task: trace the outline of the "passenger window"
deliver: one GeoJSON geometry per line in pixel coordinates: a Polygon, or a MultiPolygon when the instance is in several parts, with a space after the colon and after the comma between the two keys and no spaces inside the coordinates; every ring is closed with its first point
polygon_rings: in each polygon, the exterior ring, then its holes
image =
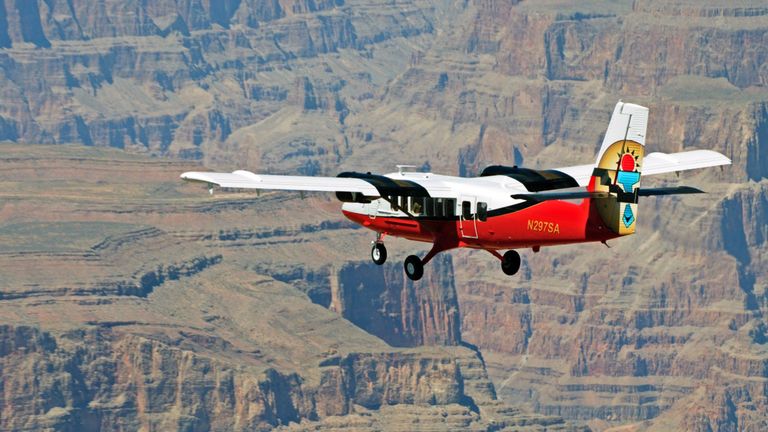
{"type": "Polygon", "coordinates": [[[478,202],[477,205],[477,216],[480,221],[486,221],[487,219],[487,203],[483,202],[478,202]]]}
{"type": "Polygon", "coordinates": [[[389,199],[389,201],[393,211],[397,211],[399,210],[398,203],[398,197],[396,196],[390,196],[389,199]]]}
{"type": "Polygon", "coordinates": [[[426,216],[431,217],[435,215],[434,208],[434,199],[430,198],[426,198],[425,201],[425,210],[426,216]]]}
{"type": "Polygon", "coordinates": [[[444,199],[440,198],[436,198],[435,201],[435,216],[438,217],[444,217],[445,212],[444,211],[444,199]]]}
{"type": "Polygon", "coordinates": [[[468,201],[463,201],[462,204],[462,217],[465,219],[470,219],[472,218],[471,207],[471,203],[468,201]]]}
{"type": "Polygon", "coordinates": [[[456,212],[456,200],[454,199],[446,199],[445,202],[445,216],[448,217],[454,217],[456,212]]]}
{"type": "Polygon", "coordinates": [[[408,208],[408,197],[406,196],[401,196],[399,202],[399,208],[404,210],[408,208]]]}
{"type": "Polygon", "coordinates": [[[411,199],[411,214],[417,216],[422,214],[423,206],[423,198],[419,198],[413,197],[411,199]]]}

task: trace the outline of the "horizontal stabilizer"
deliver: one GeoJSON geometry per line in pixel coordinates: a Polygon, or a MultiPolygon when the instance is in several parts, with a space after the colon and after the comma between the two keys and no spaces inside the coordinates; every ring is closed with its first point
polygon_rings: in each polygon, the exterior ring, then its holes
{"type": "MultiPolygon", "coordinates": [[[[656,152],[645,155],[642,166],[642,176],[646,176],[719,166],[727,165],[731,164],[731,160],[725,156],[717,152],[710,150],[693,150],[689,151],[676,153],[662,153],[656,152]]],[[[582,165],[558,168],[557,170],[574,178],[577,182],[579,186],[587,186],[593,173],[594,165],[588,164],[582,165]]]]}
{"type": "Polygon", "coordinates": [[[678,186],[676,187],[669,187],[649,188],[645,188],[639,189],[638,194],[640,196],[662,196],[666,195],[687,194],[706,193],[699,189],[691,187],[685,186],[678,186]]]}
{"type": "Polygon", "coordinates": [[[535,202],[554,200],[585,199],[583,198],[605,198],[609,196],[609,194],[604,192],[575,191],[571,192],[561,192],[543,193],[521,194],[515,194],[511,195],[512,198],[517,199],[535,202]]]}
{"type": "Polygon", "coordinates": [[[649,153],[645,157],[642,175],[651,175],[712,167],[732,164],[731,160],[725,156],[717,152],[710,150],[693,150],[684,152],[667,154],[658,152],[649,153]]]}
{"type": "MultiPolygon", "coordinates": [[[[522,200],[534,202],[539,202],[551,200],[565,200],[591,198],[607,198],[611,194],[604,192],[573,191],[571,192],[553,192],[525,194],[515,194],[511,195],[512,198],[522,200]]],[[[678,186],[676,187],[642,188],[638,190],[638,196],[659,196],[681,194],[686,194],[705,193],[696,188],[685,186],[678,186]]]]}

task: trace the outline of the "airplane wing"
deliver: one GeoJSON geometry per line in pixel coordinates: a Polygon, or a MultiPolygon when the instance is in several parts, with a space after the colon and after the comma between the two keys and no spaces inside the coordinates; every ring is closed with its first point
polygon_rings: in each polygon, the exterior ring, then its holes
{"type": "Polygon", "coordinates": [[[186,172],[181,174],[181,178],[187,181],[206,183],[209,187],[218,186],[223,188],[284,190],[295,191],[314,191],[358,194],[363,197],[374,198],[385,196],[402,196],[431,197],[427,188],[415,181],[406,179],[395,179],[385,176],[367,173],[344,172],[335,177],[286,176],[282,175],[263,175],[241,170],[230,173],[202,172],[186,172]]]}
{"type": "MultiPolygon", "coordinates": [[[[645,156],[643,160],[642,171],[642,176],[676,172],[695,169],[718,166],[731,164],[731,160],[725,156],[715,151],[709,150],[695,150],[691,151],[667,154],[658,152],[651,153],[645,156]]],[[[560,168],[555,169],[566,174],[567,174],[575,179],[580,186],[587,186],[595,166],[591,164],[560,168]]]]}
{"type": "Polygon", "coordinates": [[[231,173],[201,172],[186,172],[180,175],[183,180],[205,183],[211,186],[218,186],[224,188],[253,189],[263,189],[301,191],[342,192],[359,193],[365,196],[379,196],[378,190],[370,183],[357,178],[323,177],[273,175],[258,175],[248,171],[239,170],[231,173]]]}
{"type": "MultiPolygon", "coordinates": [[[[183,180],[205,183],[210,187],[217,186],[224,188],[332,192],[358,194],[363,197],[402,196],[431,197],[429,190],[434,193],[442,191],[441,186],[424,179],[402,179],[367,173],[345,172],[336,177],[323,177],[268,175],[256,174],[242,169],[231,173],[201,172],[187,172],[180,175],[183,180]]],[[[642,175],[651,175],[730,164],[730,159],[717,152],[709,150],[695,150],[686,152],[668,154],[662,153],[651,153],[644,158],[642,175]]],[[[549,179],[548,186],[554,180],[569,180],[560,182],[556,186],[537,190],[557,189],[588,185],[595,165],[589,164],[538,172],[546,174],[545,180],[549,179]]],[[[515,168],[524,177],[528,170],[515,168]]],[[[548,198],[552,199],[569,199],[567,198],[548,198]]],[[[492,171],[489,175],[498,174],[492,171]]]]}

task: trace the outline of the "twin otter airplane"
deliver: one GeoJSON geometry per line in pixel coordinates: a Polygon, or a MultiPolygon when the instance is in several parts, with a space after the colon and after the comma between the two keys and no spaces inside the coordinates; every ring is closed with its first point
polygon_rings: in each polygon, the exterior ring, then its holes
{"type": "Polygon", "coordinates": [[[405,273],[412,281],[422,278],[424,266],[439,252],[462,247],[486,250],[500,260],[502,272],[512,276],[520,269],[521,257],[515,249],[532,248],[535,253],[543,246],[588,242],[600,242],[635,233],[639,198],[649,196],[700,193],[698,189],[687,187],[640,188],[641,175],[651,175],[730,164],[730,160],[718,152],[699,150],[668,154],[662,153],[645,154],[648,108],[620,101],[615,108],[595,164],[572,166],[546,170],[491,165],[476,178],[465,178],[418,172],[399,172],[383,175],[344,172],[335,177],[319,177],[260,175],[241,170],[232,173],[188,172],[181,175],[184,180],[207,183],[210,191],[215,185],[224,188],[335,192],[342,204],[342,212],[347,218],[378,233],[370,254],[375,264],[381,265],[386,261],[387,253],[383,240],[387,234],[432,244],[432,248],[422,259],[412,254],[404,262],[405,273]]]}

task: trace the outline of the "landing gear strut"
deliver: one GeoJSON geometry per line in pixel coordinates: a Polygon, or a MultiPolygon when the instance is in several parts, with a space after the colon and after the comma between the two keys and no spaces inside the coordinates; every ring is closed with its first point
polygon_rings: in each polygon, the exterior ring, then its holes
{"type": "Polygon", "coordinates": [[[376,240],[372,243],[371,257],[373,262],[377,265],[381,265],[385,263],[387,258],[387,250],[383,243],[384,233],[377,233],[376,240]]]}
{"type": "Polygon", "coordinates": [[[425,257],[421,259],[417,256],[411,255],[406,258],[404,265],[405,272],[409,279],[416,281],[422,278],[424,271],[424,267],[433,257],[439,253],[453,248],[455,245],[443,243],[435,243],[425,257]]]}
{"type": "Polygon", "coordinates": [[[519,271],[521,263],[521,259],[519,253],[513,250],[508,250],[503,256],[501,261],[501,265],[502,271],[506,274],[511,276],[515,274],[519,271]]]}

